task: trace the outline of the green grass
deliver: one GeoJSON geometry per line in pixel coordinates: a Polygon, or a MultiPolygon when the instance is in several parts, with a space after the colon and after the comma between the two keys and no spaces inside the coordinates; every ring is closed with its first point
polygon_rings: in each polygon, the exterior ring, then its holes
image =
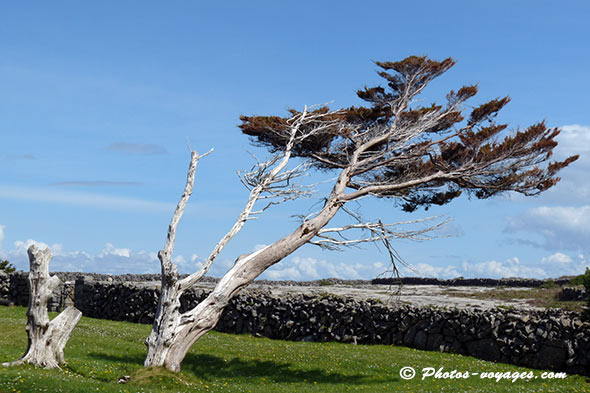
{"type": "MultiPolygon", "coordinates": [[[[289,342],[211,332],[194,345],[184,361],[181,372],[176,374],[156,369],[143,369],[142,364],[146,351],[143,342],[151,326],[137,324],[82,318],[68,343],[65,354],[68,364],[61,370],[46,370],[23,366],[7,368],[0,366],[0,392],[236,392],[498,392],[590,392],[590,384],[585,377],[569,375],[563,380],[541,380],[541,370],[532,370],[537,379],[513,382],[507,381],[482,380],[474,376],[466,380],[416,379],[407,381],[400,378],[399,371],[403,366],[411,366],[419,370],[426,367],[475,372],[512,372],[529,370],[509,365],[492,363],[468,357],[380,345],[370,346],[333,343],[315,343],[289,342]],[[117,378],[129,374],[132,380],[126,384],[116,384],[117,378]]],[[[25,319],[25,307],[0,307],[0,363],[20,358],[26,348],[25,319]]]]}

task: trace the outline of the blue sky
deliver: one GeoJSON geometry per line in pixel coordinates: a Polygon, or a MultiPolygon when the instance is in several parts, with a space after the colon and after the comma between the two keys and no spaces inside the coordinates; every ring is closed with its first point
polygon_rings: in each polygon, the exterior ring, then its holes
{"type": "MultiPolygon", "coordinates": [[[[159,272],[156,252],[163,246],[170,217],[183,187],[189,159],[187,142],[202,153],[214,147],[214,153],[199,162],[195,191],[179,228],[175,257],[182,272],[194,272],[241,210],[247,195],[235,172],[252,166],[251,151],[262,157],[265,151],[251,146],[237,128],[240,114],[285,114],[287,108],[331,102],[334,108],[360,104],[354,93],[359,87],[380,83],[373,60],[398,60],[414,53],[440,59],[450,56],[459,61],[455,67],[432,84],[425,97],[426,102],[443,99],[448,90],[479,82],[480,92],[470,104],[509,94],[513,100],[498,118],[521,128],[545,118],[549,126],[563,127],[557,158],[579,152],[583,157],[562,173],[562,183],[537,199],[509,195],[486,201],[461,199],[449,205],[409,215],[386,201],[362,201],[364,216],[391,222],[442,214],[453,219],[443,233],[451,237],[419,243],[400,241],[395,248],[421,275],[432,277],[550,277],[581,273],[590,262],[590,182],[586,173],[590,170],[590,85],[587,17],[590,7],[586,2],[423,2],[419,4],[369,1],[359,2],[166,2],[60,2],[6,3],[0,16],[0,158],[0,255],[27,271],[26,248],[33,242],[50,245],[55,255],[51,269],[111,273],[159,272]]],[[[263,275],[269,279],[371,278],[386,270],[387,257],[371,246],[339,253],[305,246],[263,275]]],[[[238,255],[249,252],[290,232],[298,223],[291,215],[312,212],[315,200],[303,200],[279,207],[246,226],[220,256],[210,273],[219,277],[238,255]]]]}

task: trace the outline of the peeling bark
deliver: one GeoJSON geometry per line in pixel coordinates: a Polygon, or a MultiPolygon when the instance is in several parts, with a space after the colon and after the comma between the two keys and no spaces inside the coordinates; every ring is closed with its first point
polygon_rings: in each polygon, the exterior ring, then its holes
{"type": "Polygon", "coordinates": [[[46,368],[46,369],[59,368],[59,364],[64,363],[64,348],[74,328],[83,314],[74,307],[68,307],[50,322],[47,305],[52,293],[60,284],[60,279],[56,276],[49,276],[49,263],[52,257],[51,251],[47,248],[42,250],[33,245],[27,250],[30,262],[29,283],[29,302],[26,329],[28,336],[28,349],[21,359],[8,363],[3,363],[4,366],[9,366],[27,363],[46,368]]]}

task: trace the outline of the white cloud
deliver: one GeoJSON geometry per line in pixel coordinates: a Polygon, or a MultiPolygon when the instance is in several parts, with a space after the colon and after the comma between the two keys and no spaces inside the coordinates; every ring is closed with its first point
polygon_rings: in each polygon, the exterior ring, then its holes
{"type": "Polygon", "coordinates": [[[261,279],[280,280],[315,280],[325,278],[358,279],[371,279],[384,272],[386,268],[382,262],[369,263],[363,264],[359,263],[355,264],[345,263],[339,262],[335,263],[325,260],[320,260],[309,257],[300,257],[296,256],[289,260],[285,260],[272,267],[261,275],[261,279]]]}
{"type": "MultiPolygon", "coordinates": [[[[585,260],[583,255],[571,257],[563,253],[555,253],[536,261],[524,263],[517,257],[510,258],[503,261],[492,260],[486,261],[465,261],[458,265],[441,266],[425,263],[417,263],[409,267],[399,266],[402,276],[414,276],[431,277],[443,279],[449,279],[458,277],[481,278],[503,278],[514,277],[543,279],[548,278],[555,278],[565,275],[575,275],[583,273],[589,262],[585,260]]],[[[385,271],[388,265],[382,262],[349,264],[351,263],[333,262],[307,257],[294,257],[275,265],[261,275],[260,279],[307,281],[333,277],[345,279],[371,279],[377,277],[385,271]]]]}
{"type": "Polygon", "coordinates": [[[579,159],[566,168],[561,171],[558,175],[563,179],[554,187],[553,187],[543,194],[542,199],[546,202],[560,204],[586,203],[590,196],[590,183],[587,175],[590,170],[590,126],[576,125],[566,125],[561,127],[562,133],[555,139],[559,142],[554,152],[556,159],[561,160],[572,155],[579,154],[579,159]]]}
{"type": "MultiPolygon", "coordinates": [[[[583,273],[590,262],[581,254],[574,258],[562,253],[557,252],[547,257],[543,257],[540,261],[535,261],[528,263],[524,263],[517,257],[510,258],[503,261],[498,261],[494,260],[478,262],[470,261],[463,261],[460,266],[445,266],[447,267],[435,266],[424,263],[413,265],[412,268],[416,270],[419,275],[423,277],[431,277],[443,279],[448,279],[461,276],[468,278],[507,278],[512,277],[546,279],[547,278],[557,278],[562,276],[575,275],[583,273]]],[[[402,272],[407,275],[417,275],[405,267],[402,272]]]]}
{"type": "Polygon", "coordinates": [[[114,245],[110,243],[106,243],[105,247],[98,255],[98,257],[102,257],[110,255],[114,255],[116,256],[129,258],[130,256],[131,250],[127,248],[118,248],[114,247],[114,245]]]}
{"type": "Polygon", "coordinates": [[[173,211],[175,205],[168,203],[132,198],[113,196],[93,193],[68,190],[58,190],[49,188],[29,187],[3,186],[0,190],[0,198],[54,203],[70,205],[77,205],[97,207],[102,208],[147,211],[155,211],[168,212],[173,211]]]}
{"type": "Polygon", "coordinates": [[[30,246],[34,245],[42,249],[46,248],[50,248],[53,255],[60,255],[63,248],[61,244],[56,243],[50,246],[46,243],[36,241],[32,239],[29,239],[25,241],[14,241],[14,250],[11,252],[16,255],[27,255],[27,251],[30,246]]]}
{"type": "Polygon", "coordinates": [[[27,253],[27,249],[33,244],[40,248],[44,248],[49,247],[52,252],[53,257],[50,263],[50,271],[78,271],[102,273],[108,274],[143,273],[160,273],[160,268],[156,253],[152,252],[140,251],[136,252],[126,248],[118,248],[109,242],[105,246],[99,253],[92,255],[83,251],[65,251],[61,244],[55,244],[51,245],[31,239],[24,241],[18,241],[14,242],[14,247],[10,250],[5,250],[5,254],[17,269],[27,271],[29,263],[27,253]]]}
{"type": "Polygon", "coordinates": [[[541,278],[545,278],[549,276],[547,271],[534,265],[522,264],[517,256],[503,261],[498,261],[494,260],[474,263],[462,262],[462,270],[465,277],[502,278],[516,277],[541,278]]]}
{"type": "Polygon", "coordinates": [[[586,126],[575,124],[571,125],[565,125],[561,127],[561,134],[557,137],[558,145],[556,149],[556,153],[565,156],[576,154],[590,153],[590,126],[586,126]]]}
{"type": "Polygon", "coordinates": [[[415,276],[417,272],[420,276],[425,277],[443,278],[447,279],[451,278],[455,278],[464,275],[454,266],[435,266],[425,263],[420,263],[411,266],[412,270],[406,267],[402,267],[401,271],[404,275],[415,276]]]}
{"type": "Polygon", "coordinates": [[[2,250],[2,245],[4,238],[4,231],[5,225],[0,225],[0,250],[2,250]]]}
{"type": "Polygon", "coordinates": [[[590,246],[590,205],[576,207],[571,207],[557,206],[553,207],[545,206],[530,209],[521,216],[508,218],[508,223],[507,230],[512,232],[521,231],[537,234],[543,238],[545,243],[540,246],[550,249],[589,250],[590,246]]]}
{"type": "Polygon", "coordinates": [[[261,278],[265,279],[276,280],[292,280],[297,281],[302,280],[302,275],[300,271],[295,267],[285,267],[287,268],[277,269],[273,268],[267,271],[263,274],[261,278]]]}
{"type": "Polygon", "coordinates": [[[254,252],[259,251],[263,249],[269,245],[266,244],[258,244],[254,245],[254,246],[252,250],[254,252]]]}
{"type": "MultiPolygon", "coordinates": [[[[542,258],[541,262],[545,264],[568,264],[573,262],[572,258],[564,254],[558,252],[548,257],[542,258]]],[[[583,255],[580,256],[582,260],[583,259],[583,255]]]]}

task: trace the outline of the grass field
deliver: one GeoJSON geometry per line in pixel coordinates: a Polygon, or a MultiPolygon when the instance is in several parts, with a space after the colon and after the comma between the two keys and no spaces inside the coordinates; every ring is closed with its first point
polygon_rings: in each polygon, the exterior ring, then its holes
{"type": "MultiPolygon", "coordinates": [[[[564,379],[542,379],[542,370],[532,370],[533,379],[516,381],[488,379],[472,376],[467,379],[421,379],[421,370],[425,367],[444,367],[443,371],[496,372],[527,372],[531,370],[508,365],[491,363],[468,357],[380,345],[370,346],[333,343],[314,343],[290,342],[210,332],[193,347],[184,361],[182,371],[176,374],[154,369],[143,369],[142,364],[146,349],[143,342],[151,326],[120,322],[83,318],[75,329],[66,349],[67,366],[60,370],[45,370],[24,366],[7,368],[0,366],[0,392],[249,392],[513,392],[590,392],[590,384],[586,377],[569,375],[564,379]],[[407,381],[400,377],[400,369],[407,366],[414,367],[418,372],[416,378],[407,381]],[[132,376],[127,384],[117,384],[117,380],[124,375],[132,376]]],[[[25,307],[0,307],[0,363],[20,358],[26,348],[25,307]]]]}

